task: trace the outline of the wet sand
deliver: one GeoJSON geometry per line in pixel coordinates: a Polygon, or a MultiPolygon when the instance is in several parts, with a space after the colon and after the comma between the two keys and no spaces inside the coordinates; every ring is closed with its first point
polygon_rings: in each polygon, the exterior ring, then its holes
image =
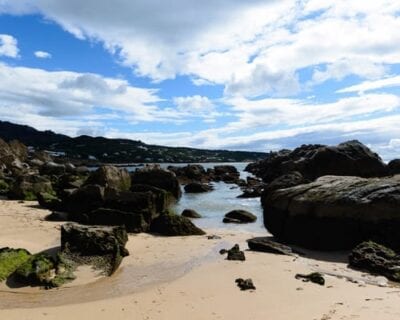
{"type": "MultiPolygon", "coordinates": [[[[246,262],[228,261],[217,252],[222,248],[229,248],[237,242],[242,249],[247,248],[246,239],[260,234],[229,232],[225,230],[207,230],[207,234],[218,234],[222,239],[210,240],[205,237],[158,237],[146,234],[131,235],[127,246],[131,255],[125,258],[119,270],[111,277],[105,278],[86,268],[80,270],[79,279],[60,289],[46,290],[35,288],[11,288],[4,283],[0,285],[0,319],[17,320],[52,319],[201,319],[302,319],[306,320],[351,319],[400,319],[400,287],[379,287],[368,282],[375,283],[374,278],[366,278],[364,274],[348,269],[346,265],[346,253],[329,253],[307,252],[307,257],[293,257],[246,251],[246,262]],[[326,286],[321,286],[295,279],[295,273],[307,273],[320,270],[336,276],[326,276],[326,286]],[[239,277],[252,278],[257,289],[253,291],[240,291],[234,280],[239,277]],[[349,282],[346,278],[362,279],[364,283],[360,284],[349,282]]],[[[59,224],[42,220],[49,212],[37,207],[34,202],[19,203],[15,201],[0,201],[0,246],[23,247],[34,253],[59,246],[59,224]]]]}

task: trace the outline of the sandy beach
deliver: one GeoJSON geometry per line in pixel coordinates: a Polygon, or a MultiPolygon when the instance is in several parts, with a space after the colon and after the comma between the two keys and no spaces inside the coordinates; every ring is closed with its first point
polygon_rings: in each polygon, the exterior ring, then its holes
{"type": "MultiPolygon", "coordinates": [[[[283,256],[257,252],[245,251],[246,262],[228,261],[218,253],[221,248],[230,248],[237,242],[243,250],[247,248],[246,239],[264,234],[232,232],[224,230],[206,230],[208,234],[217,234],[221,239],[208,240],[206,236],[178,237],[158,237],[148,234],[130,235],[127,247],[131,255],[125,258],[119,270],[111,277],[105,278],[86,268],[78,270],[78,279],[60,289],[46,290],[35,288],[17,288],[3,283],[0,287],[0,319],[14,320],[57,319],[215,319],[268,319],[281,320],[302,319],[306,320],[351,319],[399,319],[400,315],[400,288],[392,286],[380,287],[374,283],[377,279],[365,277],[363,273],[347,269],[345,253],[321,253],[307,251],[304,257],[283,256]],[[295,279],[295,273],[308,273],[314,271],[327,272],[325,287],[295,279]],[[257,289],[253,291],[240,291],[234,280],[239,277],[252,279],[257,289]],[[352,283],[346,278],[361,279],[360,283],[352,283]]],[[[0,201],[0,246],[23,247],[34,253],[58,247],[60,239],[59,223],[43,221],[49,211],[41,209],[34,202],[0,201]]]]}

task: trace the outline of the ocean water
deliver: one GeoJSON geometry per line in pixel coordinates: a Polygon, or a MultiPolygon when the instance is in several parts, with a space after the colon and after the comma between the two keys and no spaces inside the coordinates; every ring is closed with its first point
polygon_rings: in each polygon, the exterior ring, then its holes
{"type": "MultiPolygon", "coordinates": [[[[262,209],[261,205],[260,198],[241,199],[236,197],[242,193],[240,188],[234,184],[226,184],[222,182],[212,183],[214,190],[210,192],[197,194],[187,194],[183,191],[182,196],[178,203],[171,208],[179,215],[185,209],[194,209],[203,216],[199,219],[193,219],[193,221],[199,228],[219,229],[254,232],[261,233],[266,233],[266,229],[263,225],[262,209]],[[230,211],[240,209],[251,212],[257,216],[257,222],[246,224],[226,224],[222,222],[225,214],[230,211]]],[[[250,174],[244,171],[247,163],[225,163],[229,165],[235,165],[244,180],[250,174]]],[[[201,165],[206,168],[212,168],[216,165],[221,165],[221,163],[202,163],[201,165]]],[[[170,165],[179,166],[185,166],[188,164],[180,164],[167,163],[159,165],[164,168],[170,165]]],[[[127,170],[134,171],[138,167],[128,167],[127,170]]]]}

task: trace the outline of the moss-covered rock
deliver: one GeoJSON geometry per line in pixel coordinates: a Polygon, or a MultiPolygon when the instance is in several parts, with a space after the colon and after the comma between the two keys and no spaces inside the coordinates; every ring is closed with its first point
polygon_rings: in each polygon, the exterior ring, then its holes
{"type": "Polygon", "coordinates": [[[23,264],[30,258],[31,254],[27,250],[23,249],[13,249],[6,247],[0,249],[0,281],[3,281],[8,278],[11,274],[15,272],[15,270],[23,264]]]}
{"type": "Polygon", "coordinates": [[[24,263],[17,268],[15,272],[15,275],[18,280],[24,283],[31,285],[47,285],[51,284],[51,281],[55,276],[56,261],[50,256],[44,253],[40,253],[32,256],[24,263]]]}
{"type": "Polygon", "coordinates": [[[2,179],[0,179],[0,194],[4,194],[3,195],[8,193],[10,189],[10,187],[8,183],[2,179]]]}
{"type": "Polygon", "coordinates": [[[38,201],[40,205],[41,206],[47,209],[52,210],[60,210],[62,206],[62,202],[56,195],[49,193],[43,192],[41,192],[36,195],[38,201]]]}
{"type": "Polygon", "coordinates": [[[197,227],[187,218],[168,211],[162,214],[158,217],[153,220],[150,226],[150,231],[156,233],[167,236],[179,236],[200,235],[204,235],[205,233],[204,231],[197,227]]]}

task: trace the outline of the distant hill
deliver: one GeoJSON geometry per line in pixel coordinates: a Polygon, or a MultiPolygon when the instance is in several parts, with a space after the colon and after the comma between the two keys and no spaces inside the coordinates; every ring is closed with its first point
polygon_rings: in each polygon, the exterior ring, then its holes
{"type": "Polygon", "coordinates": [[[225,150],[207,150],[179,147],[168,147],[164,146],[148,145],[140,141],[124,139],[111,139],[100,137],[81,136],[74,138],[47,130],[45,131],[40,131],[28,126],[15,124],[8,122],[0,121],[0,137],[6,141],[17,139],[27,145],[39,150],[46,150],[58,153],[64,153],[66,158],[83,160],[90,159],[96,159],[100,162],[107,163],[171,162],[232,162],[253,161],[265,158],[267,154],[258,152],[229,151],[225,150]]]}

